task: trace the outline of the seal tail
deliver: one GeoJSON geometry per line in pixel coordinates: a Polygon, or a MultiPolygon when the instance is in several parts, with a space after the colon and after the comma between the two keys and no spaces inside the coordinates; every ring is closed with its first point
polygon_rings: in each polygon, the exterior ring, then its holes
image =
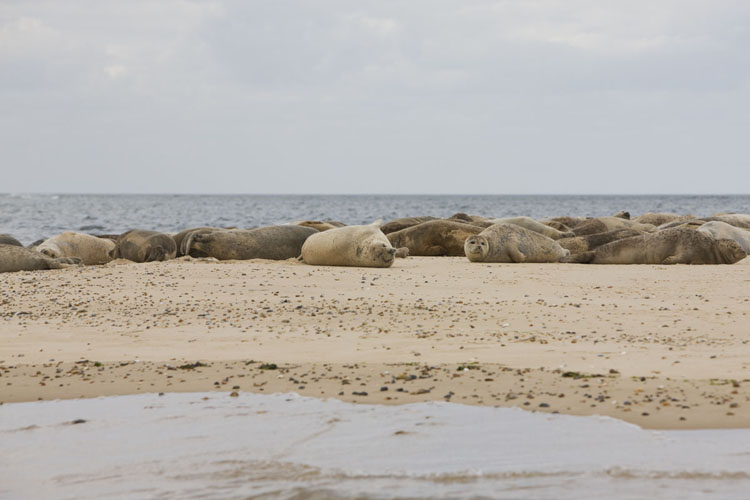
{"type": "Polygon", "coordinates": [[[590,251],[580,253],[572,254],[564,257],[559,261],[562,263],[574,263],[587,264],[592,262],[595,256],[595,252],[590,251]]]}

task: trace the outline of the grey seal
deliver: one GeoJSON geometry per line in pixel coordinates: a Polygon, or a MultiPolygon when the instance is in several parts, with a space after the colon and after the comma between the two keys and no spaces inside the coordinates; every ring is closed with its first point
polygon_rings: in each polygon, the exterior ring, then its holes
{"type": "Polygon", "coordinates": [[[300,255],[303,243],[312,235],[320,233],[314,228],[290,224],[288,225],[269,226],[246,230],[223,230],[207,232],[200,231],[193,234],[191,243],[187,249],[191,255],[195,250],[206,256],[215,258],[219,260],[243,260],[256,259],[285,260],[291,258],[296,258],[300,255]]]}
{"type": "Polygon", "coordinates": [[[392,246],[397,247],[407,247],[411,256],[464,256],[464,243],[468,237],[481,233],[483,228],[457,221],[439,220],[431,220],[386,235],[392,246]]]}
{"type": "Polygon", "coordinates": [[[716,240],[707,234],[691,229],[678,227],[618,240],[599,247],[592,251],[574,255],[563,260],[567,262],[601,264],[733,264],[745,258],[747,254],[736,241],[725,239],[716,240]]]}
{"type": "Polygon", "coordinates": [[[569,251],[563,248],[555,241],[550,238],[538,233],[513,224],[496,224],[484,230],[477,235],[467,238],[465,245],[465,253],[470,262],[529,263],[536,263],[557,262],[562,258],[568,255],[569,251]]]}

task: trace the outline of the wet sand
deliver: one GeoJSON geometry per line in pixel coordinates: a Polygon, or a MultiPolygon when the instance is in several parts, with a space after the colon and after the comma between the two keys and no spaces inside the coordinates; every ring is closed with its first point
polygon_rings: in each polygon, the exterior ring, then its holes
{"type": "Polygon", "coordinates": [[[731,266],[597,266],[554,264],[476,264],[461,258],[407,258],[388,269],[312,267],[293,261],[218,262],[200,259],[182,259],[163,263],[129,264],[119,261],[106,266],[0,274],[0,402],[13,402],[153,392],[258,392],[286,392],[365,403],[396,404],[435,400],[581,415],[609,415],[649,428],[750,428],[750,258],[731,266]]]}

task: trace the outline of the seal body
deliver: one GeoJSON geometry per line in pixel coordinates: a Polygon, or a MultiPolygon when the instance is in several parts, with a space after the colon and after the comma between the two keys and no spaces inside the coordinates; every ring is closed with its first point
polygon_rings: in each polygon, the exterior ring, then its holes
{"type": "MultiPolygon", "coordinates": [[[[180,257],[188,255],[188,250],[190,242],[190,237],[197,232],[209,232],[223,230],[223,228],[206,226],[201,227],[190,228],[180,231],[173,236],[176,246],[176,256],[180,257]]],[[[193,255],[194,257],[198,257],[198,255],[193,255]]]]}
{"type": "Polygon", "coordinates": [[[318,234],[317,229],[290,224],[290,225],[269,226],[248,230],[223,230],[208,232],[195,232],[188,249],[191,255],[195,250],[204,255],[221,260],[240,260],[259,259],[282,260],[299,257],[303,244],[311,235],[318,234]]]}
{"type": "Polygon", "coordinates": [[[297,225],[305,227],[310,227],[315,229],[320,232],[338,227],[342,227],[343,226],[338,226],[326,221],[318,221],[307,220],[303,221],[297,221],[290,223],[297,225]]]}
{"type": "Polygon", "coordinates": [[[379,223],[368,225],[348,226],[314,234],[307,239],[302,247],[301,255],[304,262],[313,265],[372,267],[390,267],[393,263],[396,252],[387,237],[379,228],[379,223]]]}
{"type": "Polygon", "coordinates": [[[724,222],[730,225],[744,229],[750,229],[750,214],[721,214],[709,217],[701,218],[703,220],[707,222],[716,221],[724,222]]]}
{"type": "Polygon", "coordinates": [[[617,240],[639,235],[643,233],[632,229],[624,228],[602,233],[598,233],[589,235],[559,239],[557,242],[560,246],[570,251],[571,254],[577,254],[596,249],[600,246],[617,240]]]}
{"type": "Polygon", "coordinates": [[[431,220],[388,234],[387,237],[393,247],[407,247],[411,256],[464,256],[464,244],[467,238],[480,233],[484,228],[462,222],[445,220],[431,220]]]}
{"type": "Polygon", "coordinates": [[[746,253],[750,253],[750,230],[742,229],[720,221],[711,221],[705,223],[696,230],[698,231],[707,234],[715,239],[731,239],[738,243],[746,253]]]}
{"type": "Polygon", "coordinates": [[[471,262],[526,263],[535,263],[558,262],[562,258],[568,255],[569,251],[563,248],[555,241],[550,238],[538,233],[513,224],[502,224],[493,225],[475,236],[469,237],[465,243],[465,254],[471,262]]]}
{"type": "Polygon", "coordinates": [[[610,216],[589,219],[573,227],[572,230],[575,236],[583,236],[592,234],[601,233],[624,228],[634,229],[643,232],[652,232],[656,230],[656,226],[649,224],[642,224],[631,220],[610,216]]]}
{"type": "Polygon", "coordinates": [[[68,258],[51,258],[39,252],[20,246],[5,244],[0,244],[0,273],[11,272],[56,269],[61,269],[79,264],[81,260],[68,258]]]}
{"type": "Polygon", "coordinates": [[[393,220],[381,225],[380,229],[384,234],[388,234],[432,220],[437,220],[437,217],[427,216],[420,216],[418,217],[406,217],[393,220]]]}
{"type": "Polygon", "coordinates": [[[16,246],[23,246],[21,242],[16,239],[16,238],[9,234],[0,234],[0,244],[4,244],[16,246]]]}
{"type": "Polygon", "coordinates": [[[507,224],[513,224],[543,235],[555,240],[567,237],[575,236],[575,234],[568,232],[563,232],[533,219],[529,217],[513,217],[511,218],[506,218],[494,219],[490,222],[494,224],[506,223],[507,224]]]}
{"type": "Polygon", "coordinates": [[[606,244],[592,251],[573,256],[566,261],[571,262],[601,264],[732,264],[745,258],[747,254],[736,241],[725,239],[716,240],[707,234],[687,228],[671,228],[654,233],[622,239],[606,244]]]}
{"type": "Polygon", "coordinates": [[[661,213],[649,212],[632,219],[636,222],[644,224],[650,224],[655,226],[659,226],[679,220],[686,220],[695,218],[689,215],[683,216],[672,213],[661,213]]]}
{"type": "Polygon", "coordinates": [[[121,235],[118,239],[115,247],[109,255],[114,259],[121,258],[140,263],[155,261],[162,261],[175,258],[176,254],[176,244],[172,236],[160,232],[143,230],[131,230],[121,235]]]}
{"type": "Polygon", "coordinates": [[[79,258],[84,265],[102,265],[112,260],[110,253],[116,246],[115,242],[107,238],[101,238],[87,234],[72,232],[65,232],[61,234],[48,239],[36,247],[36,250],[50,257],[55,258],[67,257],[74,258],[79,258]]]}

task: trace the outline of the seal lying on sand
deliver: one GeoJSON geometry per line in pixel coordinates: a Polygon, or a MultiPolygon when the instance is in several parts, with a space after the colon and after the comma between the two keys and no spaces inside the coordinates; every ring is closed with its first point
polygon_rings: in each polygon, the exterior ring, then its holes
{"type": "Polygon", "coordinates": [[[176,244],[172,236],[160,232],[143,230],[132,230],[120,235],[117,241],[115,248],[110,252],[110,256],[114,259],[122,258],[140,263],[155,261],[162,261],[176,258],[176,244]]]}
{"type": "Polygon", "coordinates": [[[750,230],[742,229],[720,221],[711,221],[704,224],[698,228],[698,231],[709,235],[715,239],[730,239],[735,241],[742,247],[745,252],[750,253],[750,230]]]}
{"type": "Polygon", "coordinates": [[[4,244],[16,246],[23,246],[16,238],[9,234],[0,234],[0,244],[4,244]]]}
{"type": "Polygon", "coordinates": [[[380,230],[385,234],[388,234],[394,232],[432,220],[437,220],[437,217],[427,216],[422,216],[418,217],[408,217],[396,219],[380,226],[380,230]]]}
{"type": "Polygon", "coordinates": [[[388,234],[387,238],[394,247],[407,247],[411,256],[464,256],[464,243],[468,237],[481,233],[483,228],[457,221],[439,220],[435,220],[426,222],[388,234]]]}
{"type": "Polygon", "coordinates": [[[0,273],[11,272],[56,269],[62,269],[80,264],[80,260],[71,258],[59,258],[53,259],[39,252],[19,246],[6,244],[0,244],[0,273]]]}
{"type": "Polygon", "coordinates": [[[516,225],[543,235],[555,240],[563,238],[576,236],[574,233],[568,232],[563,232],[535,220],[529,217],[513,217],[511,218],[491,219],[492,224],[508,223],[516,225]]]}
{"type": "MultiPolygon", "coordinates": [[[[176,246],[176,256],[180,257],[188,255],[188,251],[190,240],[190,236],[198,232],[208,232],[224,230],[225,229],[217,227],[203,226],[205,227],[200,227],[184,229],[173,236],[176,246]]],[[[199,255],[192,255],[195,257],[199,257],[199,255]]],[[[205,257],[205,255],[200,255],[200,257],[205,257]]]]}
{"type": "Polygon", "coordinates": [[[471,262],[529,263],[557,262],[562,258],[568,255],[569,251],[563,248],[555,241],[543,235],[512,224],[496,224],[484,230],[476,236],[469,237],[465,243],[465,254],[471,262]]]}
{"type": "Polygon", "coordinates": [[[707,222],[713,221],[717,221],[724,222],[733,226],[738,227],[744,229],[750,229],[750,215],[746,214],[724,214],[720,215],[713,215],[715,216],[700,218],[707,222]]]}
{"type": "Polygon", "coordinates": [[[643,224],[650,224],[656,226],[662,226],[660,225],[680,220],[688,220],[696,217],[688,215],[684,216],[672,213],[659,213],[649,212],[632,219],[636,222],[643,224]]]}
{"type": "Polygon", "coordinates": [[[608,232],[617,229],[628,228],[643,232],[652,232],[656,230],[655,226],[648,224],[643,224],[617,217],[605,217],[593,218],[579,224],[572,228],[573,233],[577,236],[583,236],[592,234],[608,232]]]}
{"type": "Polygon", "coordinates": [[[716,240],[704,233],[686,228],[672,228],[652,233],[614,241],[589,252],[574,255],[562,260],[566,262],[602,264],[733,264],[745,258],[747,254],[736,241],[725,239],[716,240]]]}
{"type": "Polygon", "coordinates": [[[65,232],[61,234],[48,239],[35,248],[36,250],[52,258],[59,258],[64,257],[79,258],[84,265],[100,265],[108,263],[112,260],[110,253],[115,247],[115,242],[110,239],[74,232],[65,232]]]}
{"type": "Polygon", "coordinates": [[[559,239],[557,242],[560,246],[570,251],[571,254],[577,254],[592,250],[610,242],[642,234],[641,232],[631,229],[624,228],[602,233],[598,233],[590,235],[559,239]]]}
{"type": "Polygon", "coordinates": [[[393,263],[396,252],[386,236],[379,228],[380,223],[376,222],[370,225],[348,226],[314,234],[307,239],[302,247],[301,256],[305,263],[313,265],[375,267],[390,267],[393,263]]]}
{"type": "Polygon", "coordinates": [[[582,217],[561,216],[539,220],[540,222],[548,226],[550,222],[555,224],[549,227],[553,227],[557,229],[556,224],[563,224],[567,228],[572,229],[584,222],[592,219],[590,218],[582,217]]]}
{"type": "Polygon", "coordinates": [[[297,221],[290,223],[304,227],[310,227],[320,232],[336,228],[337,227],[341,227],[343,226],[338,226],[331,223],[330,222],[320,221],[304,220],[306,221],[297,221]]]}
{"type": "Polygon", "coordinates": [[[210,232],[197,232],[192,235],[192,240],[188,249],[192,256],[193,251],[197,251],[206,256],[215,258],[219,260],[243,260],[256,259],[285,260],[291,258],[296,258],[300,255],[303,243],[312,235],[318,234],[317,229],[290,224],[288,225],[269,226],[248,230],[222,230],[210,232]]]}

